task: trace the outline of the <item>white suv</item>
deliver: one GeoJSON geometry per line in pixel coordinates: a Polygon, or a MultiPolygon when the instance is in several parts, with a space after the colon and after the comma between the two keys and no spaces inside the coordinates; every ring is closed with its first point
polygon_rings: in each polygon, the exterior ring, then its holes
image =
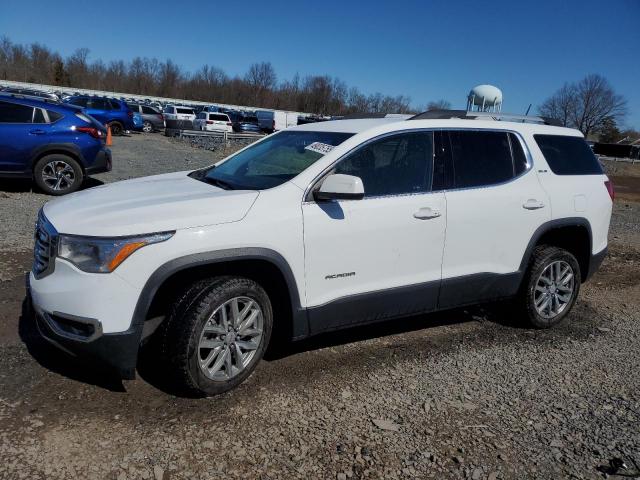
{"type": "Polygon", "coordinates": [[[139,345],[146,340],[156,343],[163,367],[180,388],[206,395],[227,391],[249,377],[272,338],[301,339],[327,330],[500,299],[515,299],[523,320],[536,327],[549,327],[561,321],[573,307],[581,284],[593,274],[606,254],[613,190],[579,131],[547,125],[486,119],[434,119],[425,113],[408,120],[384,119],[341,120],[298,126],[264,138],[210,168],[129,180],[79,192],[45,204],[38,218],[30,293],[41,334],[67,351],[97,357],[127,378],[134,377],[139,345]]]}
{"type": "Polygon", "coordinates": [[[233,125],[228,115],[223,113],[201,111],[196,117],[194,121],[194,127],[196,130],[217,132],[223,132],[232,133],[233,131],[232,127],[233,125]]]}

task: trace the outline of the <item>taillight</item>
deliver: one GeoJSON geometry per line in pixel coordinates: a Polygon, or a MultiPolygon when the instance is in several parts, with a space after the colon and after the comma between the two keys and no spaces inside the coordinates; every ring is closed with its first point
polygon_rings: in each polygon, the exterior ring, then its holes
{"type": "Polygon", "coordinates": [[[234,125],[230,122],[227,122],[226,124],[227,126],[231,126],[234,125]]]}
{"type": "Polygon", "coordinates": [[[160,120],[164,121],[165,119],[163,114],[158,115],[160,116],[160,120]]]}
{"type": "Polygon", "coordinates": [[[615,193],[613,184],[611,180],[608,180],[604,182],[606,188],[612,201],[614,201],[615,197],[615,193]]]}
{"type": "Polygon", "coordinates": [[[88,134],[94,138],[98,139],[102,138],[102,131],[96,128],[92,127],[76,127],[76,131],[82,132],[88,134]]]}
{"type": "Polygon", "coordinates": [[[206,123],[209,124],[214,124],[214,121],[210,120],[206,120],[206,123]]]}
{"type": "Polygon", "coordinates": [[[127,113],[128,117],[133,117],[134,113],[132,110],[128,110],[127,113]]]}

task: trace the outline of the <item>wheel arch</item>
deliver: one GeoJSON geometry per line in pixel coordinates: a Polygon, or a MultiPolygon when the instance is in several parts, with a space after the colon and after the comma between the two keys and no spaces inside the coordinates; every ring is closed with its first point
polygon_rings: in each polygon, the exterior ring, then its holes
{"type": "Polygon", "coordinates": [[[592,252],[592,231],[590,222],[585,217],[569,217],[565,218],[552,220],[541,225],[534,233],[525,251],[520,267],[522,273],[526,272],[530,262],[531,257],[536,246],[543,245],[555,246],[566,250],[573,254],[576,258],[580,267],[581,281],[584,282],[590,277],[590,267],[592,252]]]}
{"type": "Polygon", "coordinates": [[[145,321],[161,316],[165,313],[176,291],[199,279],[212,276],[233,275],[243,276],[255,280],[267,291],[274,309],[274,318],[285,318],[284,322],[274,321],[274,338],[300,338],[308,335],[308,323],[306,313],[301,306],[296,280],[288,263],[280,254],[272,250],[263,248],[242,248],[195,254],[177,258],[162,265],[149,277],[139,297],[132,320],[132,327],[136,327],[141,332],[145,321]]]}
{"type": "Polygon", "coordinates": [[[79,148],[73,144],[48,144],[35,150],[32,155],[30,163],[30,170],[32,174],[35,167],[38,161],[45,156],[52,154],[59,154],[68,156],[77,161],[84,174],[85,174],[85,166],[84,158],[79,148]]]}

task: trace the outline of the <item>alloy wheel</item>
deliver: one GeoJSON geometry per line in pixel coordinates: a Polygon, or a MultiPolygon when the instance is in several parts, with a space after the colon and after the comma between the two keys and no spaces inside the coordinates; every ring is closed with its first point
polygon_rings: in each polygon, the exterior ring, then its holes
{"type": "Polygon", "coordinates": [[[152,132],[153,128],[151,123],[147,121],[148,122],[144,122],[143,127],[143,132],[148,133],[152,132]]]}
{"type": "Polygon", "coordinates": [[[254,357],[262,341],[264,326],[264,319],[262,311],[258,303],[249,297],[242,296],[233,298],[216,308],[205,323],[198,344],[198,360],[201,371],[211,380],[220,381],[226,381],[236,376],[248,366],[254,357]]]}
{"type": "Polygon", "coordinates": [[[547,319],[551,319],[561,314],[567,307],[570,303],[574,294],[575,280],[574,272],[571,266],[566,262],[561,260],[557,260],[545,267],[538,279],[534,290],[533,297],[535,307],[538,314],[547,319]]]}
{"type": "Polygon", "coordinates": [[[75,172],[71,165],[61,160],[57,160],[46,163],[42,170],[42,179],[44,183],[54,191],[61,191],[69,189],[72,186],[76,179],[75,172]]]}

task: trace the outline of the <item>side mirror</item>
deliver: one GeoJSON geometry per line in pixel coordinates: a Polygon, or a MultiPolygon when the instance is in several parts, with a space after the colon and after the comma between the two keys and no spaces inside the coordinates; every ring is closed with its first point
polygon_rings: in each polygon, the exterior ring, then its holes
{"type": "Polygon", "coordinates": [[[325,178],[319,190],[315,191],[313,195],[316,201],[341,200],[361,200],[364,196],[364,187],[361,179],[355,176],[342,174],[332,174],[325,178]]]}

